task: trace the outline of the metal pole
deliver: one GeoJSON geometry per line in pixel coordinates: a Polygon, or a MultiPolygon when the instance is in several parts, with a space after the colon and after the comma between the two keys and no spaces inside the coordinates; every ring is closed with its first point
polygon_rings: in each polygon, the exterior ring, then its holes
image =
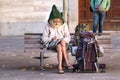
{"type": "Polygon", "coordinates": [[[40,52],[40,69],[43,70],[44,70],[44,62],[43,55],[44,57],[44,52],[40,52]]]}
{"type": "Polygon", "coordinates": [[[63,16],[65,23],[68,23],[68,0],[63,0],[63,16]]]}

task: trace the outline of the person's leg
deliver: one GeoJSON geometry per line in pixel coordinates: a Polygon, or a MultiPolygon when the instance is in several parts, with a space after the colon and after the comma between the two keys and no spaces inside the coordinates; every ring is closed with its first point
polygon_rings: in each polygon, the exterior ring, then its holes
{"type": "Polygon", "coordinates": [[[102,33],[104,24],[105,16],[105,12],[101,11],[100,13],[99,11],[99,24],[98,33],[102,33]]]}
{"type": "Polygon", "coordinates": [[[98,25],[98,21],[99,15],[98,17],[98,12],[93,12],[93,33],[97,34],[96,33],[97,25],[98,25]]]}
{"type": "MultiPolygon", "coordinates": [[[[65,59],[63,55],[62,62],[62,66],[65,67],[66,65],[65,59]]],[[[69,48],[69,44],[67,42],[66,44],[66,50],[70,49],[69,48]]],[[[67,53],[67,55],[68,60],[69,58],[67,53]]]]}
{"type": "Polygon", "coordinates": [[[63,71],[62,66],[62,56],[63,56],[62,52],[62,48],[60,44],[58,44],[56,48],[58,55],[57,53],[58,63],[58,67],[59,71],[63,71]]]}
{"type": "Polygon", "coordinates": [[[67,67],[73,68],[70,64],[68,58],[66,50],[66,44],[64,40],[62,40],[60,44],[61,44],[62,48],[62,52],[66,63],[67,67]]]}

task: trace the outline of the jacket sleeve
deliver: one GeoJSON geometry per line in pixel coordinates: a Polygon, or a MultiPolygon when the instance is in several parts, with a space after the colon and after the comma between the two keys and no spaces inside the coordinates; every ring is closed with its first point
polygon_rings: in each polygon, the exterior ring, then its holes
{"type": "Polygon", "coordinates": [[[64,31],[65,31],[64,35],[64,39],[66,43],[69,43],[71,38],[70,39],[70,35],[67,24],[64,24],[64,31]]]}
{"type": "Polygon", "coordinates": [[[51,39],[49,36],[50,33],[49,28],[49,27],[50,26],[46,25],[43,32],[42,40],[46,43],[48,43],[51,39]]]}
{"type": "Polygon", "coordinates": [[[107,0],[106,9],[108,11],[110,7],[111,1],[109,0],[107,0]]]}
{"type": "Polygon", "coordinates": [[[94,0],[90,0],[90,5],[93,11],[94,11],[94,0]]]}

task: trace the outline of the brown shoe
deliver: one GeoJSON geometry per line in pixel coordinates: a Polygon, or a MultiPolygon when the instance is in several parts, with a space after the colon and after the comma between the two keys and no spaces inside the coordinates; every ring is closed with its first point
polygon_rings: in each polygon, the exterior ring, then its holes
{"type": "Polygon", "coordinates": [[[58,74],[64,74],[64,72],[65,71],[62,70],[58,71],[58,74]]]}

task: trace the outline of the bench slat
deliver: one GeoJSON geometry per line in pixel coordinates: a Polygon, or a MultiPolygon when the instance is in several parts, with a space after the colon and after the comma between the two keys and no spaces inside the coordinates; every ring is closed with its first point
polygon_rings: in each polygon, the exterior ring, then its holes
{"type": "Polygon", "coordinates": [[[25,41],[24,45],[25,44],[40,44],[40,42],[38,41],[25,41]]]}
{"type": "Polygon", "coordinates": [[[40,39],[25,39],[24,42],[24,44],[40,44],[40,39]]]}
{"type": "Polygon", "coordinates": [[[42,37],[42,33],[26,33],[23,35],[41,35],[42,37]]]}
{"type": "Polygon", "coordinates": [[[33,36],[28,35],[30,36],[27,35],[23,38],[26,39],[39,39],[43,36],[34,36],[32,35],[33,36]]]}
{"type": "Polygon", "coordinates": [[[25,47],[25,49],[40,49],[39,45],[38,47],[25,47]]]}
{"type": "Polygon", "coordinates": [[[33,47],[36,46],[34,47],[39,46],[42,44],[25,44],[26,47],[33,46],[33,47]]]}

